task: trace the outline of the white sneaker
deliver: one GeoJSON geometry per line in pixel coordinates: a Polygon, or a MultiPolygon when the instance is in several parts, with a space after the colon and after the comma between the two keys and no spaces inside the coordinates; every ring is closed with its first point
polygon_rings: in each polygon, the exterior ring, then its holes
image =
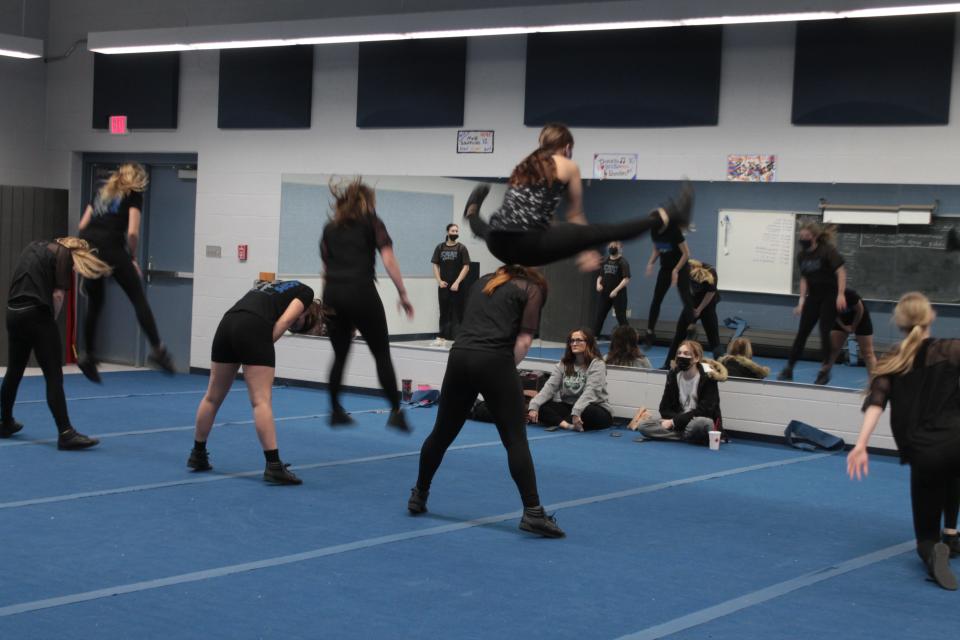
{"type": "Polygon", "coordinates": [[[438,337],[432,342],[431,342],[429,346],[436,347],[444,347],[445,345],[445,340],[442,338],[438,337]]]}

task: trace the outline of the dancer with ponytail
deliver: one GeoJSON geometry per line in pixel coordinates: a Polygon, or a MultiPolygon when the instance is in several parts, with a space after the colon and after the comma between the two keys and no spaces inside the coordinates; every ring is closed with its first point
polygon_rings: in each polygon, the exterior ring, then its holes
{"type": "Polygon", "coordinates": [[[460,432],[478,395],[482,394],[493,416],[501,441],[506,449],[510,473],[518,488],[524,508],[519,529],[550,538],[564,537],[564,533],[540,503],[534,467],[527,440],[523,388],[515,367],[525,356],[539,327],[540,315],[547,293],[547,283],[537,271],[517,265],[500,267],[496,273],[486,275],[475,284],[468,301],[464,324],[450,352],[443,381],[435,425],[422,446],[418,478],[408,502],[408,510],[414,515],[424,513],[432,481],[447,450],[460,432]]]}
{"type": "Polygon", "coordinates": [[[891,407],[891,428],[902,462],[910,465],[912,511],[918,553],[932,578],[944,589],[957,590],[957,580],[950,567],[949,557],[960,554],[957,522],[960,505],[960,339],[933,339],[930,334],[935,314],[927,298],[922,293],[912,292],[901,297],[894,311],[894,322],[906,336],[874,368],[863,407],[864,415],[859,438],[846,459],[849,477],[859,479],[869,473],[867,444],[888,402],[891,407]]]}
{"type": "Polygon", "coordinates": [[[97,258],[86,241],[73,237],[63,237],[52,242],[44,241],[31,242],[22,252],[15,268],[8,299],[6,320],[9,342],[8,366],[0,392],[0,438],[8,438],[24,427],[13,418],[13,410],[19,386],[31,353],[35,354],[45,380],[47,404],[54,418],[58,432],[58,449],[65,450],[88,448],[98,444],[98,440],[79,433],[72,427],[68,414],[63,386],[62,359],[63,349],[56,320],[62,308],[67,291],[71,290],[74,270],[89,281],[95,281],[110,274],[110,266],[97,258]]]}
{"type": "Polygon", "coordinates": [[[506,264],[541,266],[578,254],[577,263],[582,271],[594,271],[600,268],[602,258],[596,246],[610,241],[631,239],[655,229],[666,229],[689,224],[693,202],[693,190],[686,184],[676,199],[646,215],[625,222],[609,224],[588,224],[583,209],[583,192],[579,167],[571,160],[574,141],[569,129],[565,125],[553,123],[545,125],[539,135],[539,147],[514,168],[508,183],[508,188],[501,207],[490,216],[489,223],[479,217],[481,204],[489,192],[489,184],[478,185],[470,195],[464,213],[474,234],[484,239],[492,254],[506,264]],[[567,223],[552,223],[555,214],[563,197],[567,200],[567,223]]]}
{"type": "MultiPolygon", "coordinates": [[[[98,257],[112,267],[112,274],[134,307],[137,319],[151,346],[149,361],[171,375],[175,370],[172,357],[161,341],[154,317],[141,282],[142,274],[136,255],[139,240],[143,197],[148,181],[144,167],[137,163],[128,163],[120,166],[110,177],[86,209],[79,224],[80,236],[96,249],[98,257]]],[[[97,367],[99,361],[96,349],[96,332],[105,297],[105,283],[100,279],[84,281],[84,290],[89,300],[84,324],[85,356],[78,364],[84,375],[93,382],[101,382],[97,367]]]]}
{"type": "Polygon", "coordinates": [[[801,250],[797,256],[800,273],[800,294],[798,306],[794,310],[794,314],[800,316],[798,331],[792,346],[787,366],[778,375],[778,380],[793,380],[793,367],[801,357],[806,341],[815,325],[819,324],[821,343],[821,367],[814,384],[825,385],[830,381],[831,359],[831,333],[838,313],[843,313],[847,307],[844,291],[846,286],[846,272],[843,258],[834,246],[836,227],[825,227],[819,223],[811,222],[803,225],[798,233],[801,250]]]}

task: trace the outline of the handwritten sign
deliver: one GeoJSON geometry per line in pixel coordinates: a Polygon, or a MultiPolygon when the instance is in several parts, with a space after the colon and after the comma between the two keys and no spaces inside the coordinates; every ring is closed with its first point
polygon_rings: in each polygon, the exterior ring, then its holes
{"type": "Polygon", "coordinates": [[[474,130],[459,130],[457,136],[457,153],[494,153],[494,131],[474,130]]]}
{"type": "Polygon", "coordinates": [[[594,179],[607,180],[633,180],[637,179],[638,163],[638,154],[605,153],[594,153],[593,174],[594,179]]]}

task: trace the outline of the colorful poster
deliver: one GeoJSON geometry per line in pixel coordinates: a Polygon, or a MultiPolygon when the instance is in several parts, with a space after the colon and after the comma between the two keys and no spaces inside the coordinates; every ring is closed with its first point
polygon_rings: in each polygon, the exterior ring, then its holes
{"type": "Polygon", "coordinates": [[[593,174],[594,179],[634,180],[637,178],[638,166],[638,154],[610,153],[594,153],[593,174]]]}
{"type": "Polygon", "coordinates": [[[727,181],[757,182],[775,182],[776,164],[776,155],[736,154],[729,154],[727,161],[727,181]]]}
{"type": "Polygon", "coordinates": [[[459,130],[457,136],[457,153],[494,153],[494,131],[478,130],[459,130]]]}

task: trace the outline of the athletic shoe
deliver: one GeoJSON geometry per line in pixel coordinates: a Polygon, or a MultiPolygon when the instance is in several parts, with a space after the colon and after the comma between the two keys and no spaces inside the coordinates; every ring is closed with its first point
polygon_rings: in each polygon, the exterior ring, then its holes
{"type": "Polygon", "coordinates": [[[59,450],[76,450],[90,448],[100,443],[98,439],[89,437],[78,432],[73,428],[59,434],[57,445],[59,450]]]}
{"type": "Polygon", "coordinates": [[[10,421],[0,423],[0,438],[8,438],[20,431],[24,425],[20,423],[12,420],[10,421]]]}
{"type": "Polygon", "coordinates": [[[209,456],[207,451],[194,448],[191,452],[190,456],[187,462],[187,466],[195,471],[199,472],[212,470],[212,467],[209,462],[209,456]]]}
{"type": "Polygon", "coordinates": [[[287,485],[301,485],[303,481],[292,472],[288,470],[289,464],[285,464],[281,462],[267,462],[263,476],[264,481],[272,484],[287,485]]]}
{"type": "Polygon", "coordinates": [[[420,491],[417,487],[411,488],[411,494],[407,506],[409,512],[413,515],[418,515],[427,512],[427,508],[426,503],[429,495],[429,491],[420,491]]]}
{"type": "Polygon", "coordinates": [[[438,337],[432,341],[429,346],[436,347],[441,347],[445,346],[445,341],[442,337],[438,337]]]}
{"type": "Polygon", "coordinates": [[[176,372],[173,360],[168,350],[165,346],[162,345],[152,350],[148,360],[166,373],[172,375],[176,372]]]}
{"type": "Polygon", "coordinates": [[[777,380],[782,381],[793,381],[793,368],[788,366],[781,370],[777,376],[777,380]]]}
{"type": "Polygon", "coordinates": [[[663,207],[666,211],[669,219],[669,227],[674,228],[678,227],[682,229],[690,226],[692,218],[692,210],[694,202],[694,191],[690,182],[684,181],[679,194],[675,198],[671,198],[663,207]]]}
{"type": "Polygon", "coordinates": [[[960,533],[954,534],[950,534],[942,533],[942,541],[949,548],[951,557],[960,556],[960,533]]]}
{"type": "Polygon", "coordinates": [[[958,587],[957,579],[950,567],[950,548],[942,542],[938,542],[934,546],[926,560],[929,574],[938,585],[947,590],[955,591],[958,587]]]}
{"type": "Polygon", "coordinates": [[[815,385],[824,385],[828,384],[831,378],[830,370],[820,370],[814,382],[815,385]]]}
{"type": "Polygon", "coordinates": [[[648,351],[654,345],[655,337],[655,331],[646,330],[643,340],[643,344],[648,351]]]}
{"type": "Polygon", "coordinates": [[[82,374],[90,381],[97,384],[101,384],[102,381],[97,368],[98,362],[90,356],[88,356],[77,363],[82,374]]]}
{"type": "Polygon", "coordinates": [[[335,407],[329,417],[329,424],[331,427],[352,426],[356,424],[355,420],[341,407],[335,407]]]}
{"type": "Polygon", "coordinates": [[[549,538],[561,538],[565,537],[565,533],[557,526],[555,518],[547,514],[541,505],[533,508],[525,508],[519,526],[521,530],[549,538]]]}
{"type": "Polygon", "coordinates": [[[407,423],[405,415],[402,409],[398,409],[396,410],[391,410],[387,423],[388,427],[394,428],[404,433],[412,433],[412,428],[407,423]]]}

